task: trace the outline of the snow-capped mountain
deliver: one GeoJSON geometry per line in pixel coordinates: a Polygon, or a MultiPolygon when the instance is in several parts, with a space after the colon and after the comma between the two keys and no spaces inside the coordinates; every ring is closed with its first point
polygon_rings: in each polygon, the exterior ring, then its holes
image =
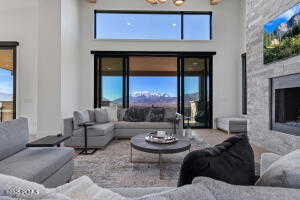
{"type": "Polygon", "coordinates": [[[170,97],[170,95],[166,93],[152,93],[148,91],[137,91],[135,92],[131,94],[130,93],[130,97],[148,97],[146,98],[153,97],[170,97]]]}

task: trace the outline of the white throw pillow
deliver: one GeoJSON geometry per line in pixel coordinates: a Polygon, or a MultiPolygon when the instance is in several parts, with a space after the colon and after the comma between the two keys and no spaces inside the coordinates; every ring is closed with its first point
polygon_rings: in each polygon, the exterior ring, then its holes
{"type": "Polygon", "coordinates": [[[108,118],[108,114],[106,109],[101,108],[97,108],[96,110],[95,108],[95,119],[97,123],[105,123],[109,121],[108,118]]]}
{"type": "Polygon", "coordinates": [[[56,193],[59,193],[71,198],[74,200],[124,200],[126,199],[122,196],[116,193],[104,188],[102,188],[95,184],[89,177],[85,176],[83,176],[69,183],[54,189],[56,193]]]}
{"type": "Polygon", "coordinates": [[[119,121],[118,120],[118,107],[116,106],[112,106],[108,107],[101,107],[106,110],[108,114],[108,121],[113,122],[119,121]]]}
{"type": "Polygon", "coordinates": [[[283,188],[295,188],[300,189],[300,149],[292,152],[280,158],[272,164],[271,164],[269,168],[265,170],[265,173],[261,175],[261,176],[255,185],[260,186],[285,187],[283,188]]]}

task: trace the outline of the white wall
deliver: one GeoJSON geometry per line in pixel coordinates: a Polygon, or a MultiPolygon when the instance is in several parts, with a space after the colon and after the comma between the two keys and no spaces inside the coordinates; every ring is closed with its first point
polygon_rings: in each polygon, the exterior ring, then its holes
{"type": "Polygon", "coordinates": [[[60,0],[40,0],[39,9],[39,38],[38,43],[39,47],[38,52],[38,95],[37,132],[39,136],[42,136],[52,134],[57,134],[61,129],[61,19],[60,15],[61,9],[61,5],[60,0]]]}
{"type": "Polygon", "coordinates": [[[80,55],[80,6],[80,0],[62,0],[61,3],[61,67],[61,110],[63,118],[69,117],[73,115],[73,111],[79,109],[80,101],[80,83],[79,79],[80,75],[79,72],[81,64],[80,55]]]}
{"type": "Polygon", "coordinates": [[[214,118],[221,116],[235,115],[241,113],[241,91],[240,86],[241,83],[239,78],[240,74],[241,34],[241,4],[240,0],[226,0],[216,6],[209,5],[209,1],[195,0],[190,0],[180,7],[176,7],[169,2],[159,6],[153,6],[142,0],[132,0],[128,1],[112,0],[98,0],[96,5],[87,3],[87,1],[82,1],[81,12],[82,48],[81,57],[82,61],[81,80],[81,108],[89,108],[93,107],[93,91],[94,87],[93,72],[93,57],[90,53],[91,50],[112,51],[216,51],[218,55],[214,56],[213,83],[213,112],[214,118]],[[94,9],[101,10],[153,10],[157,11],[162,10],[203,11],[213,11],[213,41],[171,41],[119,40],[115,41],[111,40],[93,40],[94,14],[94,9]]]}
{"type": "Polygon", "coordinates": [[[37,64],[38,42],[38,0],[0,0],[0,22],[1,26],[0,31],[0,41],[16,41],[20,43],[17,54],[17,116],[27,117],[29,120],[30,133],[35,133],[37,126],[37,64]]]}

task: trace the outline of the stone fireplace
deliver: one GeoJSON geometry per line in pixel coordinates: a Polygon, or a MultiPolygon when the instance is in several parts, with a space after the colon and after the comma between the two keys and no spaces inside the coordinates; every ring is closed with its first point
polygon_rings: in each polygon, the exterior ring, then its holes
{"type": "Polygon", "coordinates": [[[278,131],[289,134],[294,135],[300,136],[300,74],[294,74],[292,75],[277,77],[272,79],[271,106],[271,126],[272,130],[278,131]]]}

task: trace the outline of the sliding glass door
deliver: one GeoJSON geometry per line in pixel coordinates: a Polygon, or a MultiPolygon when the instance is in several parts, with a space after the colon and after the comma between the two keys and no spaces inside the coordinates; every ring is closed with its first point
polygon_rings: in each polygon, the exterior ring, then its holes
{"type": "Polygon", "coordinates": [[[198,56],[166,55],[167,53],[155,55],[144,54],[140,55],[119,52],[120,55],[95,55],[95,107],[108,106],[116,105],[120,107],[142,106],[155,107],[162,107],[172,109],[181,113],[184,117],[184,126],[194,128],[212,128],[212,122],[212,56],[198,56]]]}
{"type": "Polygon", "coordinates": [[[97,107],[106,106],[111,106],[116,105],[120,107],[124,106],[125,78],[124,74],[125,72],[125,68],[124,64],[126,59],[122,57],[104,57],[102,58],[98,58],[96,61],[98,65],[97,75],[95,81],[96,79],[97,91],[98,96],[97,99],[97,107]]]}
{"type": "Polygon", "coordinates": [[[17,43],[11,44],[6,45],[7,42],[3,42],[3,46],[2,47],[2,42],[0,42],[0,122],[8,121],[16,118],[16,49],[17,43]]]}
{"type": "Polygon", "coordinates": [[[209,65],[209,58],[201,58],[191,57],[189,58],[184,58],[182,68],[182,95],[183,99],[182,104],[182,113],[185,118],[185,125],[188,127],[210,127],[211,122],[210,121],[210,106],[211,108],[210,99],[210,87],[211,75],[209,65]]]}

